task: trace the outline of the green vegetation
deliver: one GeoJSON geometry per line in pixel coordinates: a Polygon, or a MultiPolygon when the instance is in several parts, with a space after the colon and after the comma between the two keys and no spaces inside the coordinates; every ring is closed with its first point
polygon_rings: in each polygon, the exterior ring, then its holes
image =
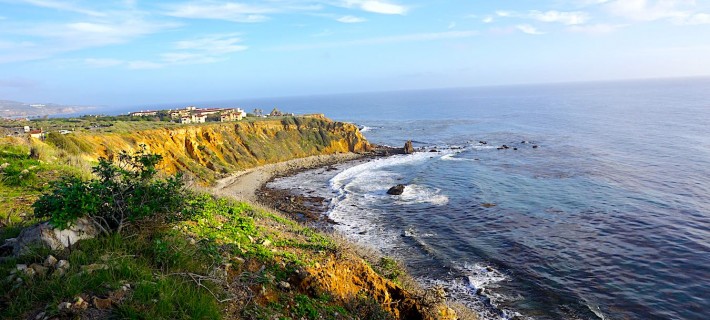
{"type": "Polygon", "coordinates": [[[395,259],[388,257],[381,257],[378,262],[378,263],[373,266],[373,268],[377,273],[386,278],[398,284],[402,284],[401,283],[400,277],[405,274],[405,269],[395,259]]]}
{"type": "Polygon", "coordinates": [[[41,143],[33,143],[25,139],[13,138],[1,138],[0,143],[0,229],[0,240],[12,236],[4,234],[10,230],[14,230],[27,223],[34,221],[31,206],[43,191],[48,190],[49,186],[48,182],[55,181],[63,176],[82,176],[82,170],[63,162],[47,162],[48,158],[54,157],[54,150],[41,143]]]}
{"type": "Polygon", "coordinates": [[[48,218],[53,225],[63,228],[81,217],[88,217],[105,233],[116,231],[120,233],[126,223],[138,219],[157,216],[162,218],[179,210],[183,206],[184,198],[183,184],[179,175],[165,179],[154,179],[157,172],[156,165],[163,158],[159,155],[149,154],[144,149],[132,155],[125,152],[120,153],[116,165],[105,158],[100,158],[98,165],[92,170],[99,178],[85,181],[75,177],[66,178],[52,184],[52,191],[40,197],[33,205],[37,218],[48,218]]]}
{"type": "MultiPolygon", "coordinates": [[[[38,313],[63,318],[79,318],[88,314],[98,318],[167,319],[219,319],[223,318],[260,319],[387,319],[392,317],[371,297],[361,295],[344,302],[319,291],[290,288],[295,275],[328,257],[341,254],[339,246],[321,233],[278,215],[238,202],[183,191],[178,178],[157,179],[155,167],[161,156],[141,152],[131,155],[122,152],[116,164],[103,159],[92,169],[98,178],[85,180],[74,177],[65,178],[37,189],[36,193],[47,192],[34,203],[38,215],[62,226],[81,216],[92,217],[105,228],[104,236],[79,242],[67,250],[52,253],[57,259],[69,261],[66,271],[50,268],[43,274],[30,275],[20,271],[13,277],[17,265],[41,264],[51,252],[40,248],[22,257],[7,257],[0,262],[0,285],[6,289],[0,296],[0,319],[34,318],[38,313]],[[66,308],[62,309],[61,304],[88,301],[89,310],[66,308]],[[107,308],[99,308],[94,299],[108,299],[112,304],[107,308]]],[[[3,149],[3,159],[16,159],[11,165],[44,165],[29,157],[29,149],[7,147],[3,149]]],[[[6,182],[29,188],[32,184],[29,177],[6,182]]]]}

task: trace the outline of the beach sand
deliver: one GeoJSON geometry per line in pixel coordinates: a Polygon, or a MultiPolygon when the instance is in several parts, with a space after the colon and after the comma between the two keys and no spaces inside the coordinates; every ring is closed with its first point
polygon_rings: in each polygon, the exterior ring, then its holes
{"type": "Polygon", "coordinates": [[[210,191],[213,195],[228,197],[241,201],[256,203],[258,199],[255,192],[263,185],[276,176],[292,173],[296,171],[312,169],[319,167],[331,165],[360,158],[365,155],[353,153],[342,153],[344,154],[323,155],[294,159],[286,161],[262,166],[238,172],[226,178],[217,181],[216,185],[210,191]]]}

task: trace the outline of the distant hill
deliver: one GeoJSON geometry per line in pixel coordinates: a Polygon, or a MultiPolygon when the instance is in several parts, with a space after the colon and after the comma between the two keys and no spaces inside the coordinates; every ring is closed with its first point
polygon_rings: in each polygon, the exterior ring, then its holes
{"type": "Polygon", "coordinates": [[[21,117],[39,117],[48,115],[69,114],[91,109],[91,107],[85,106],[72,106],[50,103],[28,103],[6,100],[0,100],[0,117],[10,118],[21,117]]]}

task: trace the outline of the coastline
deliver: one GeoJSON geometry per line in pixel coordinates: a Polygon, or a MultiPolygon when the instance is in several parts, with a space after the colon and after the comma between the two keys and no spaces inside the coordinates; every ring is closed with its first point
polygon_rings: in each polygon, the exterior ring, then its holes
{"type": "Polygon", "coordinates": [[[341,170],[337,165],[356,165],[373,159],[403,153],[397,148],[384,147],[373,152],[361,154],[350,153],[305,157],[261,166],[235,173],[218,181],[215,187],[208,190],[214,195],[231,198],[277,212],[298,222],[329,234],[341,246],[340,253],[328,260],[330,264],[315,272],[323,277],[321,273],[326,272],[327,277],[317,280],[326,284],[333,281],[346,283],[345,287],[353,285],[359,290],[367,292],[378,301],[393,295],[399,295],[393,315],[395,319],[461,319],[480,320],[479,316],[471,309],[460,303],[453,301],[448,301],[443,288],[438,287],[426,289],[414,280],[399,262],[395,262],[399,279],[396,283],[389,282],[384,291],[372,283],[388,282],[389,278],[380,273],[392,267],[382,265],[384,261],[394,261],[370,248],[353,242],[334,233],[332,227],[335,223],[327,215],[326,199],[297,193],[292,189],[283,189],[267,187],[268,183],[280,177],[295,175],[301,172],[312,170],[332,171],[341,170]],[[415,312],[404,316],[401,312],[407,313],[410,307],[415,312]],[[357,277],[352,284],[348,284],[351,276],[357,277]],[[343,271],[346,275],[337,275],[343,271]]]}
{"type": "Polygon", "coordinates": [[[236,200],[254,203],[260,203],[257,193],[267,182],[279,176],[299,171],[319,168],[354,160],[360,159],[368,156],[367,154],[349,153],[340,153],[338,154],[313,156],[285,161],[261,166],[234,173],[228,177],[218,180],[215,186],[209,189],[210,193],[219,196],[232,198],[236,200]]]}

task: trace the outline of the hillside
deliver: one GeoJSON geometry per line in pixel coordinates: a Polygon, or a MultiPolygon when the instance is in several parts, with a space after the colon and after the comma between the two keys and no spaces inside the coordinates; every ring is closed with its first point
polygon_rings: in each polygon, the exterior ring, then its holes
{"type": "MultiPolygon", "coordinates": [[[[364,251],[334,237],[303,226],[280,214],[249,204],[190,191],[179,219],[145,219],[133,222],[122,233],[80,241],[67,249],[53,252],[41,248],[19,257],[0,257],[0,272],[3,288],[8,288],[0,298],[0,318],[17,319],[99,319],[107,317],[171,319],[178,318],[203,319],[455,319],[454,312],[445,305],[442,292],[417,290],[394,260],[364,251]]],[[[1,193],[3,205],[0,240],[18,236],[23,226],[33,222],[30,205],[42,194],[52,189],[50,182],[65,176],[78,176],[88,180],[90,168],[99,157],[115,158],[123,151],[133,153],[144,145],[149,152],[164,156],[159,166],[165,174],[182,172],[207,185],[234,171],[306,156],[368,151],[372,148],[354,125],[332,121],[321,116],[312,116],[248,122],[209,124],[152,129],[133,132],[76,133],[65,135],[51,134],[43,141],[36,139],[6,138],[0,143],[3,168],[1,193]]]]}
{"type": "Polygon", "coordinates": [[[50,134],[45,142],[90,161],[95,161],[99,157],[114,158],[121,151],[131,152],[139,149],[142,144],[151,152],[163,155],[164,160],[160,169],[169,174],[180,172],[188,174],[202,182],[212,182],[228,173],[270,163],[316,155],[352,152],[368,152],[371,147],[355,125],[333,121],[319,115],[299,117],[288,117],[271,120],[203,124],[152,129],[133,132],[126,131],[114,132],[84,132],[65,135],[50,134]]]}

